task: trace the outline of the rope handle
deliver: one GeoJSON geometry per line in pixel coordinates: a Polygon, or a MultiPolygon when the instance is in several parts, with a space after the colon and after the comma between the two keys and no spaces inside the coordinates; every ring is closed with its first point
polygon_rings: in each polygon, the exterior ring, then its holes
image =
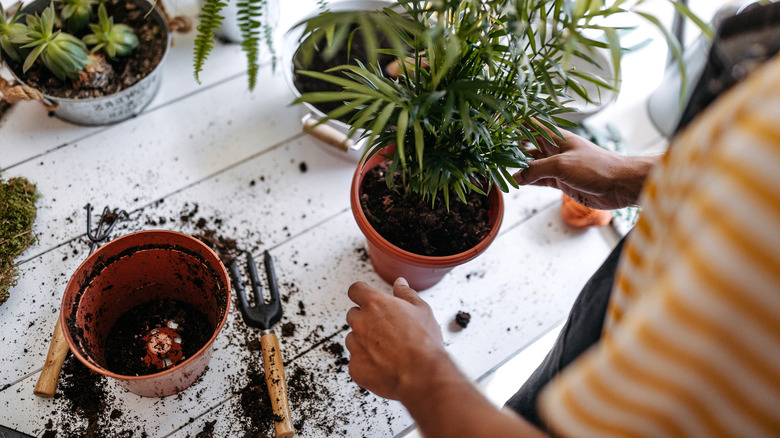
{"type": "Polygon", "coordinates": [[[50,104],[45,101],[43,93],[36,89],[23,84],[15,85],[8,82],[4,77],[0,76],[0,94],[2,94],[2,99],[11,105],[12,105],[20,101],[39,100],[50,112],[56,109],[58,105],[56,103],[50,104]]]}

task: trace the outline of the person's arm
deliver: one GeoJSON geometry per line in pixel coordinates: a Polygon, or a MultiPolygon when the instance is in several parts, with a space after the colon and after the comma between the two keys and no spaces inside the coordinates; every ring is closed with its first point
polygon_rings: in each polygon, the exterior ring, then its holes
{"type": "Polygon", "coordinates": [[[636,205],[645,179],[661,156],[625,156],[603,149],[584,138],[564,130],[560,130],[563,139],[548,131],[558,146],[552,144],[540,136],[536,139],[542,150],[532,150],[533,161],[529,163],[529,167],[518,172],[513,176],[520,185],[532,185],[556,187],[578,202],[588,207],[609,210],[636,205]]]}
{"type": "Polygon", "coordinates": [[[459,370],[444,349],[440,329],[429,306],[411,289],[402,277],[394,283],[392,296],[379,291],[359,281],[349,288],[349,298],[358,305],[347,312],[347,322],[352,330],[346,337],[345,344],[351,355],[349,367],[350,374],[356,383],[382,397],[400,401],[407,409],[426,438],[463,436],[472,437],[542,437],[547,436],[515,414],[500,410],[491,404],[459,370]]]}

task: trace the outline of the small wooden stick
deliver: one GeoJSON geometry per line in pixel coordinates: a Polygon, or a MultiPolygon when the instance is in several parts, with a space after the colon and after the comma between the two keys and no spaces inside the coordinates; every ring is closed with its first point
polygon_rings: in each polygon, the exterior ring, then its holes
{"type": "Polygon", "coordinates": [[[60,318],[58,317],[45,363],[34,389],[34,394],[41,397],[50,398],[54,396],[60,373],[63,364],[69,350],[61,325],[60,318]]]}
{"type": "Polygon", "coordinates": [[[345,152],[347,152],[355,143],[345,134],[326,124],[317,125],[318,121],[312,118],[310,118],[303,123],[303,130],[309,134],[327,144],[345,152]]]}

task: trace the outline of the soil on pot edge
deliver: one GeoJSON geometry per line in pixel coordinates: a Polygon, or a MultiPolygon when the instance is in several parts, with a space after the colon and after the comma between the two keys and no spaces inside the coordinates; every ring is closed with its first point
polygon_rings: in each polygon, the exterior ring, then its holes
{"type": "Polygon", "coordinates": [[[416,254],[428,256],[445,256],[457,254],[476,246],[490,231],[489,217],[488,213],[490,205],[488,197],[474,192],[466,195],[467,202],[463,203],[455,194],[450,196],[450,205],[448,211],[442,195],[438,193],[432,208],[430,200],[426,201],[416,193],[404,194],[401,189],[393,191],[388,188],[385,177],[388,165],[384,164],[367,171],[364,176],[360,201],[363,211],[372,227],[384,238],[400,248],[416,254]]]}

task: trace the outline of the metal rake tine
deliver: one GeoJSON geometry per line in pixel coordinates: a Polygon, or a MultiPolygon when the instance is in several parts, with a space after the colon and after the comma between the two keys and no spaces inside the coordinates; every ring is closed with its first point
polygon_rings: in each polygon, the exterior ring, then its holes
{"type": "Polygon", "coordinates": [[[265,300],[263,296],[262,286],[258,276],[256,264],[251,254],[252,253],[247,252],[247,267],[254,296],[256,306],[260,306],[265,304],[265,300]]]}
{"type": "Polygon", "coordinates": [[[85,207],[87,211],[87,236],[93,242],[89,251],[94,251],[95,248],[99,241],[106,239],[110,234],[117,222],[122,218],[128,216],[124,210],[120,210],[117,214],[117,218],[104,230],[105,220],[106,214],[110,211],[108,206],[105,206],[99,220],[95,234],[92,233],[92,207],[89,202],[85,207]]]}
{"type": "Polygon", "coordinates": [[[234,259],[230,265],[230,269],[234,286],[237,292],[238,297],[240,304],[240,311],[244,314],[249,307],[249,304],[246,296],[245,289],[243,285],[243,279],[240,273],[240,269],[237,261],[234,259]]]}
{"type": "Polygon", "coordinates": [[[270,303],[273,304],[280,304],[279,297],[278,287],[272,258],[268,250],[264,250],[264,263],[268,282],[269,292],[271,300],[270,303]]]}

